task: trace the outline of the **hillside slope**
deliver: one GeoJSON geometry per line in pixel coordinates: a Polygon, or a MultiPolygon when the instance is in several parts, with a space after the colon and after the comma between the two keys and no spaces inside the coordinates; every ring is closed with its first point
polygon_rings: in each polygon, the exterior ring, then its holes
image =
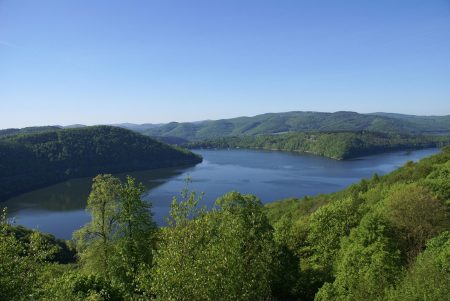
{"type": "Polygon", "coordinates": [[[327,157],[339,160],[348,159],[366,155],[402,149],[416,149],[434,147],[441,147],[450,144],[450,136],[429,136],[364,132],[343,132],[335,133],[307,132],[305,133],[291,133],[275,135],[246,136],[234,137],[226,137],[193,142],[186,145],[190,148],[241,148],[273,150],[308,153],[327,157]]]}
{"type": "Polygon", "coordinates": [[[111,173],[194,164],[201,162],[201,158],[187,150],[173,147],[137,133],[119,128],[107,126],[97,126],[77,129],[66,129],[35,134],[17,135],[0,139],[0,201],[17,194],[74,177],[91,176],[100,173],[111,173]]]}
{"type": "Polygon", "coordinates": [[[322,113],[318,112],[289,112],[285,113],[271,113],[259,115],[252,117],[243,117],[195,123],[180,123],[174,122],[154,128],[148,129],[141,133],[151,136],[168,136],[181,138],[193,141],[220,137],[269,134],[289,132],[302,132],[357,131],[368,131],[390,133],[423,134],[428,133],[450,133],[450,116],[414,116],[395,114],[378,113],[372,114],[362,114],[351,112],[322,113]]]}
{"type": "Polygon", "coordinates": [[[402,167],[387,175],[380,177],[375,174],[370,180],[364,179],[342,191],[330,194],[274,202],[266,205],[266,211],[287,259],[290,265],[285,265],[281,275],[280,283],[286,297],[292,297],[296,300],[390,300],[447,300],[449,292],[450,274],[450,231],[450,209],[450,148],[446,147],[440,154],[423,159],[417,163],[409,162],[402,167]]]}

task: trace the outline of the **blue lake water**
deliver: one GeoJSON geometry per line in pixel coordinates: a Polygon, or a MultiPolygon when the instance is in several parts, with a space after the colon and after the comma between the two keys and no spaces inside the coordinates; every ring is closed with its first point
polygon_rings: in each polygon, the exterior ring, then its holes
{"type": "MultiPolygon", "coordinates": [[[[179,195],[184,185],[185,179],[189,176],[191,180],[190,189],[199,192],[204,192],[203,204],[209,206],[213,204],[216,198],[232,190],[256,195],[265,203],[286,198],[333,192],[344,188],[350,184],[357,182],[362,178],[368,178],[374,173],[385,174],[401,166],[408,161],[416,161],[424,157],[437,153],[439,149],[425,149],[427,150],[400,151],[370,156],[344,161],[339,161],[311,155],[281,152],[249,150],[195,150],[205,158],[203,162],[193,167],[144,171],[128,173],[142,183],[148,189],[144,197],[153,203],[154,218],[158,224],[163,225],[168,212],[172,198],[179,195]]],[[[8,207],[10,215],[15,218],[16,223],[32,228],[51,233],[58,237],[69,239],[74,231],[89,221],[89,214],[84,210],[90,189],[92,178],[82,178],[67,181],[15,197],[0,205],[8,207]]],[[[119,174],[123,178],[127,174],[119,174]]]]}

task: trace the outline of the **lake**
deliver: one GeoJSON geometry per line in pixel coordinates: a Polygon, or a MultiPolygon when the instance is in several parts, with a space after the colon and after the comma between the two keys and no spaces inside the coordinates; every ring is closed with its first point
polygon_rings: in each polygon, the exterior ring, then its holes
{"type": "MultiPolygon", "coordinates": [[[[338,161],[317,156],[303,154],[269,151],[245,150],[195,150],[205,159],[202,163],[192,167],[155,170],[128,173],[144,184],[147,189],[144,198],[152,202],[153,206],[154,218],[159,225],[164,225],[165,218],[168,214],[170,203],[173,197],[179,195],[187,177],[191,177],[190,189],[199,192],[204,192],[203,205],[211,206],[216,198],[232,190],[255,194],[265,203],[286,198],[333,192],[344,188],[350,184],[357,182],[362,178],[368,178],[374,173],[385,174],[401,166],[409,160],[416,161],[424,157],[437,153],[438,149],[393,152],[344,161],[338,161]]],[[[15,197],[1,204],[8,207],[10,216],[14,217],[16,223],[53,234],[57,237],[69,239],[74,231],[89,221],[89,214],[84,210],[93,178],[82,178],[67,181],[15,197]]],[[[127,174],[121,174],[117,176],[124,178],[127,174]]]]}

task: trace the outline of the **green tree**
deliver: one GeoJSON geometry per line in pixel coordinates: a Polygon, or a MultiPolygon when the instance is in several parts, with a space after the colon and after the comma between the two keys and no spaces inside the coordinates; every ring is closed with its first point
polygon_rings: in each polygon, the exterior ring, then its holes
{"type": "Polygon", "coordinates": [[[74,236],[76,240],[80,258],[84,271],[88,273],[94,273],[110,281],[116,286],[121,288],[126,295],[132,296],[140,293],[137,289],[137,277],[141,268],[150,268],[152,264],[152,253],[154,248],[156,236],[156,226],[152,220],[151,205],[140,198],[144,190],[142,184],[137,184],[133,178],[128,177],[126,183],[121,183],[119,179],[109,175],[99,175],[94,180],[91,192],[89,196],[87,208],[91,214],[92,220],[81,229],[76,232],[74,236]]]}
{"type": "Polygon", "coordinates": [[[6,216],[6,211],[5,209],[0,217],[0,300],[19,300],[24,299],[31,293],[31,289],[36,276],[34,263],[28,258],[23,256],[25,252],[23,247],[8,231],[8,222],[6,216]]]}
{"type": "MultiPolygon", "coordinates": [[[[229,287],[223,292],[229,295],[228,300],[255,300],[267,298],[270,294],[270,286],[273,273],[274,242],[273,237],[273,230],[264,211],[260,200],[253,195],[243,195],[237,192],[231,192],[216,200],[216,205],[219,207],[217,217],[219,222],[223,228],[223,232],[228,234],[227,239],[223,239],[217,249],[227,251],[229,255],[222,258],[222,269],[228,270],[229,274],[224,276],[229,283],[229,287]],[[228,258],[236,260],[236,264],[229,264],[228,258]],[[236,223],[236,227],[231,226],[236,223]],[[229,244],[234,247],[229,248],[229,244]]],[[[221,256],[219,251],[217,256],[221,256]]]]}
{"type": "Polygon", "coordinates": [[[141,270],[140,281],[141,288],[145,293],[149,297],[156,295],[160,300],[195,300],[196,292],[194,286],[199,286],[197,272],[194,268],[198,254],[202,249],[205,239],[206,227],[199,223],[204,220],[200,218],[205,214],[204,210],[197,208],[201,197],[189,191],[186,185],[181,194],[181,201],[174,197],[171,204],[170,215],[167,220],[168,226],[161,229],[160,238],[156,251],[154,261],[154,266],[152,270],[148,269],[141,270]]]}
{"type": "Polygon", "coordinates": [[[292,217],[289,213],[282,216],[274,225],[275,254],[273,259],[274,263],[274,269],[271,283],[272,285],[272,294],[276,297],[282,299],[290,299],[296,295],[296,287],[299,276],[299,257],[296,252],[299,245],[299,241],[305,241],[307,237],[298,237],[305,233],[295,227],[292,223],[292,217]]]}
{"type": "Polygon", "coordinates": [[[430,240],[427,244],[426,250],[417,257],[417,259],[406,274],[404,278],[396,288],[392,289],[389,295],[389,300],[395,301],[399,300],[410,301],[444,301],[448,300],[450,293],[450,232],[447,231],[442,233],[438,236],[430,240]]]}
{"type": "Polygon", "coordinates": [[[85,270],[98,273],[104,276],[110,276],[111,272],[111,262],[114,251],[117,228],[117,223],[121,186],[120,180],[110,175],[99,175],[94,178],[91,192],[88,198],[86,210],[91,214],[91,221],[74,233],[74,238],[76,242],[79,256],[85,270]]]}
{"type": "Polygon", "coordinates": [[[162,231],[162,239],[155,258],[154,281],[151,290],[160,300],[259,300],[270,296],[270,281],[272,269],[273,245],[272,229],[268,222],[260,202],[256,197],[232,192],[216,200],[217,207],[207,213],[198,210],[195,194],[191,194],[187,199],[180,203],[175,203],[171,212],[173,223],[162,231]]]}
{"type": "Polygon", "coordinates": [[[336,267],[336,277],[333,283],[327,283],[320,289],[316,296],[315,300],[325,301],[332,300],[382,300],[386,290],[398,279],[401,270],[400,261],[400,253],[391,238],[391,231],[387,224],[379,213],[374,212],[366,215],[362,220],[360,225],[352,230],[349,237],[343,239],[341,251],[338,256],[336,267]]]}
{"type": "Polygon", "coordinates": [[[449,228],[450,225],[446,206],[436,199],[424,188],[416,184],[401,185],[394,185],[391,189],[389,195],[383,203],[383,213],[386,219],[390,224],[394,231],[395,239],[398,243],[407,263],[412,262],[419,253],[424,249],[426,241],[442,231],[449,228]]]}
{"type": "Polygon", "coordinates": [[[331,270],[334,260],[340,248],[340,242],[341,238],[347,236],[352,228],[358,225],[362,215],[359,209],[360,200],[352,198],[345,198],[347,199],[338,200],[320,208],[311,215],[309,222],[309,230],[308,241],[313,251],[313,255],[311,259],[316,264],[322,266],[326,269],[331,270]]]}
{"type": "Polygon", "coordinates": [[[134,291],[137,293],[137,278],[140,269],[151,267],[152,263],[152,254],[155,247],[157,228],[152,218],[151,208],[151,204],[141,199],[141,196],[145,190],[142,184],[137,184],[133,178],[127,177],[126,182],[122,184],[120,191],[120,195],[117,218],[117,231],[115,244],[114,269],[114,276],[120,279],[119,282],[127,287],[126,291],[134,291]]]}
{"type": "Polygon", "coordinates": [[[318,290],[325,282],[333,280],[334,276],[333,269],[333,265],[340,250],[341,239],[349,234],[352,229],[357,226],[361,218],[362,214],[360,207],[361,200],[351,197],[332,202],[320,208],[310,216],[308,227],[307,245],[303,247],[301,251],[304,255],[300,260],[300,280],[297,289],[300,298],[306,300],[312,300],[315,294],[318,290]]]}
{"type": "Polygon", "coordinates": [[[62,301],[119,301],[126,300],[119,289],[111,285],[110,281],[96,274],[91,273],[87,274],[76,271],[71,271],[53,279],[43,287],[45,290],[41,297],[42,300],[55,301],[53,300],[62,301]]]}
{"type": "Polygon", "coordinates": [[[438,199],[450,202],[450,162],[437,166],[434,171],[430,173],[424,181],[426,187],[430,189],[438,199]]]}
{"type": "Polygon", "coordinates": [[[15,237],[14,230],[7,217],[6,208],[1,212],[0,219],[0,300],[27,300],[34,299],[39,275],[43,272],[47,259],[52,258],[56,250],[55,246],[49,245],[42,235],[38,232],[32,231],[29,243],[21,241],[15,237]]]}

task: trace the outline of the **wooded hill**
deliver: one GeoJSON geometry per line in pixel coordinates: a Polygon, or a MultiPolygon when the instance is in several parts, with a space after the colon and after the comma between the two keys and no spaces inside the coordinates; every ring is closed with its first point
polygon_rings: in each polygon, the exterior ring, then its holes
{"type": "Polygon", "coordinates": [[[397,134],[366,132],[341,132],[333,133],[308,132],[304,133],[292,133],[273,135],[245,136],[235,137],[226,137],[192,142],[185,145],[190,148],[243,148],[272,150],[296,152],[308,153],[327,157],[340,160],[353,158],[366,155],[396,150],[415,149],[435,147],[441,147],[450,144],[450,136],[430,136],[397,134]]]}
{"type": "Polygon", "coordinates": [[[176,137],[194,141],[222,137],[248,135],[258,135],[291,132],[369,131],[375,132],[413,134],[450,134],[450,116],[420,116],[384,113],[364,114],[348,112],[323,113],[319,112],[289,112],[285,113],[271,113],[259,115],[252,117],[247,117],[188,123],[181,123],[173,122],[160,126],[147,129],[142,128],[141,132],[149,136],[176,137]]]}
{"type": "Polygon", "coordinates": [[[0,138],[17,135],[18,134],[29,134],[45,132],[51,131],[60,130],[61,128],[57,126],[36,126],[38,127],[34,127],[16,128],[12,128],[0,130],[0,138]]]}
{"type": "Polygon", "coordinates": [[[0,200],[4,200],[14,195],[75,177],[93,176],[99,173],[116,173],[120,172],[187,165],[201,162],[201,157],[187,150],[162,143],[151,138],[125,129],[107,126],[96,126],[76,129],[61,129],[33,134],[21,134],[7,137],[0,139],[0,200]]]}
{"type": "Polygon", "coordinates": [[[330,194],[274,202],[266,205],[267,215],[275,230],[275,234],[285,251],[285,267],[292,267],[291,271],[285,270],[279,282],[285,292],[290,291],[286,296],[295,296],[295,300],[314,300],[318,301],[341,300],[403,300],[407,301],[422,300],[447,300],[450,289],[450,149],[448,146],[439,154],[423,159],[417,163],[408,162],[402,167],[382,177],[374,174],[371,179],[364,179],[342,191],[330,194]]]}

